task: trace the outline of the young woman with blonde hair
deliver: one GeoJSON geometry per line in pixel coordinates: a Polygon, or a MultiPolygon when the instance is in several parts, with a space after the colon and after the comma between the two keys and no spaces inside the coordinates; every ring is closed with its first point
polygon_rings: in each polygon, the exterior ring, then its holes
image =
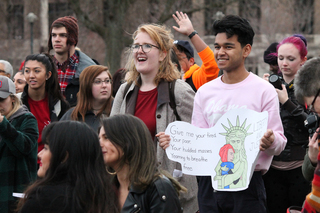
{"type": "Polygon", "coordinates": [[[154,145],[157,150],[158,161],[162,170],[166,170],[188,189],[188,193],[182,194],[180,198],[181,204],[185,212],[195,213],[198,209],[197,198],[197,186],[196,177],[182,174],[180,163],[174,162],[169,160],[165,152],[159,145],[158,139],[166,136],[164,132],[168,124],[176,120],[180,120],[190,122],[191,120],[193,106],[194,92],[189,85],[180,79],[180,74],[176,67],[171,61],[171,57],[173,45],[173,36],[169,30],[163,25],[151,24],[141,24],[132,36],[133,40],[130,50],[129,59],[126,68],[131,73],[126,83],[121,86],[116,95],[110,116],[117,114],[131,114],[141,119],[147,126],[154,141],[154,145]]]}

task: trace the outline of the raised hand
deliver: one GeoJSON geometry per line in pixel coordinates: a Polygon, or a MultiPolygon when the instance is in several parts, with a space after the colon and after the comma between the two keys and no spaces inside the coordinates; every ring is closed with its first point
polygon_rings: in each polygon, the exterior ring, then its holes
{"type": "Polygon", "coordinates": [[[191,34],[194,30],[193,26],[187,14],[185,13],[176,11],[176,12],[177,13],[172,15],[174,19],[179,26],[180,27],[173,26],[174,29],[178,32],[187,36],[191,34]]]}

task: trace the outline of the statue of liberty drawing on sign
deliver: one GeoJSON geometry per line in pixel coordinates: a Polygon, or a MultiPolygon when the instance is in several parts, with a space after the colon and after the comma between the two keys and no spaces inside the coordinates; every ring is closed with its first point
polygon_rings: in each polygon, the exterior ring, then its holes
{"type": "Polygon", "coordinates": [[[234,127],[228,118],[229,128],[222,124],[223,128],[228,132],[219,134],[226,136],[226,144],[220,150],[219,154],[221,158],[215,168],[216,175],[213,180],[218,181],[218,189],[242,188],[246,186],[248,165],[247,161],[247,157],[245,149],[245,138],[253,133],[248,133],[248,129],[250,128],[251,124],[246,127],[246,119],[240,127],[240,123],[239,116],[237,116],[236,124],[234,127]]]}

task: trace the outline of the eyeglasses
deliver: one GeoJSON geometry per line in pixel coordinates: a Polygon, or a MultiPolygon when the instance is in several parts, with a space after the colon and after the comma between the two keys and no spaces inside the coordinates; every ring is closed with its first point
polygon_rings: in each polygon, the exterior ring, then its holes
{"type": "Polygon", "coordinates": [[[133,53],[135,53],[139,51],[140,47],[141,47],[143,52],[146,53],[150,52],[152,48],[153,47],[154,47],[158,49],[160,49],[160,48],[154,45],[150,44],[142,44],[144,45],[132,44],[134,45],[130,45],[132,46],[130,47],[133,53]]]}
{"type": "Polygon", "coordinates": [[[101,85],[104,81],[105,84],[110,84],[113,82],[109,79],[106,79],[103,81],[99,79],[95,79],[93,82],[93,84],[97,85],[101,85]]]}
{"type": "Polygon", "coordinates": [[[181,61],[183,61],[181,60],[188,58],[185,56],[181,57],[178,57],[178,60],[181,61]]]}
{"type": "Polygon", "coordinates": [[[320,93],[320,89],[319,89],[312,102],[311,105],[310,105],[308,110],[314,112],[315,112],[314,108],[314,104],[316,100],[320,93]]]}

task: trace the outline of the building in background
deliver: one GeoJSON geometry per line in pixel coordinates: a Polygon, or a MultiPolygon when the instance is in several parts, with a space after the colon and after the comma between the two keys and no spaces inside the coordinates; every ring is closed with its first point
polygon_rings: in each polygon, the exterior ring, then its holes
{"type": "MultiPolygon", "coordinates": [[[[191,5],[198,7],[205,5],[206,9],[194,12],[190,16],[197,31],[209,46],[213,48],[214,38],[211,34],[211,24],[223,14],[235,14],[247,18],[255,30],[256,34],[251,54],[246,61],[246,67],[251,71],[261,76],[268,71],[268,67],[263,61],[263,52],[272,42],[279,41],[286,37],[295,33],[301,33],[308,39],[308,58],[320,55],[320,15],[320,0],[166,0],[161,2],[154,0],[136,0],[128,6],[130,12],[125,11],[126,20],[121,20],[121,31],[130,40],[130,35],[138,25],[147,22],[154,22],[165,19],[165,23],[170,28],[175,24],[170,16],[175,10],[192,11],[191,5]],[[171,5],[170,11],[166,11],[165,5],[171,5]]],[[[49,27],[54,19],[63,16],[72,15],[78,18],[75,11],[68,0],[5,0],[0,2],[0,59],[8,60],[13,66],[16,72],[19,68],[21,63],[30,52],[31,38],[30,31],[31,27],[26,16],[32,11],[38,18],[33,25],[33,53],[47,51],[47,42],[49,34],[49,27]]],[[[79,20],[79,42],[78,47],[100,63],[109,66],[112,62],[108,61],[107,54],[113,54],[113,51],[106,51],[112,48],[118,49],[112,42],[112,47],[107,47],[106,38],[111,30],[106,33],[104,38],[86,27],[85,23],[79,20]]],[[[121,16],[118,11],[116,12],[112,9],[118,0],[79,0],[81,7],[95,25],[111,29],[113,20],[121,16]]],[[[118,68],[123,67],[126,57],[122,53],[114,57],[119,59],[118,68]]],[[[176,39],[187,39],[172,30],[176,39]]],[[[200,59],[195,56],[196,62],[201,63],[200,59]]],[[[121,49],[127,45],[122,44],[121,49]]],[[[128,42],[124,39],[121,43],[128,42]]],[[[117,70],[113,68],[112,73],[117,70]]],[[[117,25],[113,26],[115,30],[117,25]]]]}

